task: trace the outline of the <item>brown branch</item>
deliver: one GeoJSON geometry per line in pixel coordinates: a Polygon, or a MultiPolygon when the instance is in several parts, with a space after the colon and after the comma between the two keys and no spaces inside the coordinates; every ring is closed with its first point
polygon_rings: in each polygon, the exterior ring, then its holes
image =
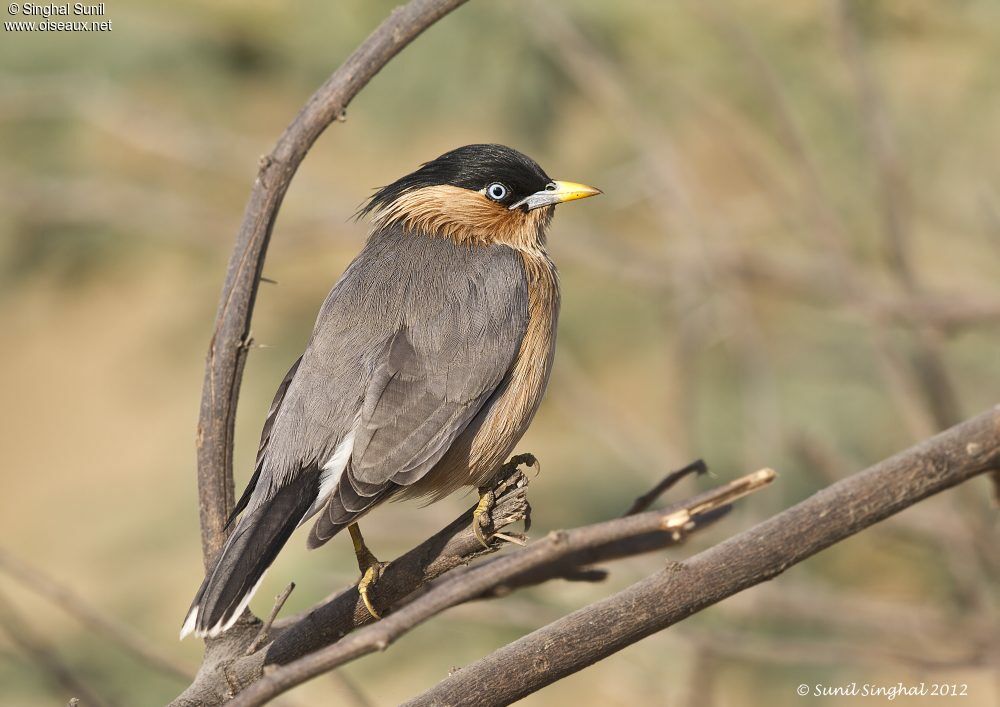
{"type": "Polygon", "coordinates": [[[655,501],[685,477],[693,473],[702,474],[707,473],[708,468],[703,460],[699,459],[690,464],[667,475],[648,492],[636,498],[630,507],[623,515],[627,516],[642,512],[650,508],[655,501]]]}
{"type": "Polygon", "coordinates": [[[718,675],[718,661],[714,652],[706,646],[699,645],[695,653],[692,669],[690,671],[685,697],[684,704],[694,707],[711,707],[715,702],[715,686],[718,675]]]}
{"type": "MultiPolygon", "coordinates": [[[[330,597],[302,614],[274,621],[270,633],[270,644],[250,655],[245,655],[248,647],[260,633],[261,621],[242,620],[219,638],[207,642],[205,660],[195,680],[172,704],[176,706],[189,707],[220,704],[262,676],[266,665],[287,663],[338,640],[355,629],[372,622],[372,617],[361,600],[355,585],[330,597]]],[[[380,607],[393,607],[414,592],[449,571],[464,566],[476,558],[503,547],[503,543],[496,541],[486,550],[472,531],[472,507],[439,532],[386,566],[375,588],[375,602],[380,607]]],[[[495,504],[492,516],[496,530],[527,519],[530,509],[526,497],[527,476],[509,464],[495,479],[495,504]]]]}
{"type": "Polygon", "coordinates": [[[245,651],[245,655],[251,655],[262,647],[270,636],[271,630],[277,616],[295,587],[294,582],[290,582],[283,591],[276,596],[274,604],[270,613],[264,622],[258,634],[245,651]]]}
{"type": "MultiPolygon", "coordinates": [[[[697,516],[682,533],[672,530],[661,529],[586,547],[578,551],[568,553],[560,559],[519,574],[491,587],[477,598],[484,599],[505,597],[516,590],[539,585],[554,580],[577,582],[602,582],[608,577],[608,571],[595,566],[617,560],[649,553],[681,544],[688,536],[718,521],[731,510],[731,506],[726,505],[697,516]]],[[[458,576],[461,569],[442,578],[441,582],[449,582],[458,576]]],[[[470,568],[463,571],[471,571],[475,568],[470,568]]],[[[503,558],[495,558],[493,562],[503,558]]]]}
{"type": "MultiPolygon", "coordinates": [[[[236,695],[236,704],[258,704],[292,685],[391,643],[396,637],[451,605],[552,578],[593,579],[602,576],[585,565],[666,545],[695,526],[717,517],[732,498],[722,497],[709,507],[646,513],[553,536],[501,558],[467,570],[460,567],[485,552],[470,530],[471,511],[388,566],[377,587],[376,602],[394,612],[374,626],[354,587],[337,594],[301,615],[273,622],[264,648],[244,655],[261,631],[259,620],[246,617],[218,640],[207,642],[205,660],[194,683],[174,704],[217,704],[236,695]]],[[[314,95],[261,163],[229,265],[207,361],[198,434],[198,473],[203,555],[208,566],[224,540],[224,522],[234,497],[232,471],[233,425],[242,370],[250,344],[250,321],[265,255],[276,215],[293,175],[316,139],[381,67],[420,33],[466,0],[413,0],[386,20],[314,95]]],[[[569,649],[511,676],[511,667],[530,656],[517,647],[531,644],[538,631],[461,672],[486,683],[502,674],[511,678],[511,690],[527,694],[744,587],[780,573],[791,564],[917,500],[963,479],[951,478],[948,463],[932,463],[924,470],[930,482],[907,477],[913,488],[882,488],[880,496],[865,480],[873,472],[903,475],[890,461],[839,484],[762,525],[773,534],[752,537],[756,545],[738,547],[746,533],[679,566],[687,571],[654,576],[583,612],[594,612],[598,627],[632,595],[654,599],[602,632],[596,647],[577,647],[562,629],[573,628],[578,612],[545,628],[569,649]],[[822,496],[829,514],[807,517],[797,510],[822,496]],[[857,484],[863,497],[841,498],[841,486],[864,476],[857,484]],[[787,535],[789,527],[770,525],[790,514],[803,538],[787,535]],[[510,667],[490,660],[504,651],[512,651],[510,667]],[[719,573],[720,558],[731,564],[719,573]],[[836,502],[853,509],[845,515],[836,502]]],[[[497,504],[498,528],[525,517],[528,510],[520,479],[497,504]]],[[[509,701],[499,692],[465,688],[448,702],[509,701]]],[[[594,636],[584,624],[575,624],[576,640],[594,636]]],[[[690,213],[681,219],[687,231],[697,228],[697,221],[690,213]]],[[[683,187],[676,187],[676,200],[689,212],[683,187]]],[[[661,176],[668,186],[678,179],[669,169],[661,176]]],[[[450,677],[437,689],[459,689],[450,677]]],[[[995,445],[988,451],[990,463],[996,463],[995,445]]],[[[977,459],[983,455],[966,450],[967,457],[977,459]]],[[[662,142],[663,152],[669,155],[670,142],[662,142]]]]}
{"type": "Polygon", "coordinates": [[[1000,468],[1000,405],[819,492],[799,504],[726,541],[681,563],[675,563],[617,594],[575,612],[517,640],[473,664],[451,674],[438,685],[406,704],[411,705],[504,705],[516,701],[740,591],[783,573],[787,568],[901,510],[979,474],[1000,468]]]}
{"type": "MultiPolygon", "coordinates": [[[[874,273],[862,269],[853,285],[859,288],[860,296],[844,297],[843,290],[828,264],[758,252],[746,249],[731,248],[714,252],[713,257],[728,276],[739,277],[758,290],[827,307],[842,306],[874,320],[896,322],[913,327],[931,327],[946,332],[953,332],[965,327],[990,325],[1000,321],[1000,300],[969,292],[944,293],[940,292],[893,293],[871,283],[877,278],[874,273]]],[[[650,282],[655,275],[650,273],[650,282]]]]}
{"type": "Polygon", "coordinates": [[[478,566],[440,585],[393,614],[344,638],[332,645],[272,670],[265,670],[262,678],[236,696],[230,704],[234,707],[258,705],[309,679],[362,656],[386,648],[399,637],[428,619],[457,604],[477,598],[491,589],[521,575],[594,547],[660,530],[680,535],[688,531],[699,517],[712,513],[742,497],[768,485],[776,476],[773,470],[763,469],[663,510],[634,515],[567,531],[555,531],[545,538],[493,562],[478,566]]]}
{"type": "Polygon", "coordinates": [[[833,0],[834,24],[845,62],[855,86],[859,121],[866,147],[875,169],[878,203],[881,213],[890,269],[905,288],[919,290],[913,264],[910,196],[904,170],[886,112],[882,93],[858,26],[857,8],[844,0],[833,0]]]}
{"type": "Polygon", "coordinates": [[[112,702],[95,693],[75,675],[73,671],[33,630],[14,607],[6,596],[0,595],[0,627],[14,645],[21,649],[44,674],[62,700],[82,698],[86,705],[95,707],[110,706],[112,702]]]}
{"type": "MultiPolygon", "coordinates": [[[[260,621],[243,621],[219,639],[208,643],[205,661],[195,681],[173,704],[180,705],[220,704],[260,678],[273,665],[287,663],[337,641],[355,629],[371,623],[372,619],[353,586],[330,597],[311,609],[297,615],[274,621],[269,639],[274,639],[263,649],[246,657],[246,649],[260,633],[260,621]]],[[[471,528],[472,508],[445,528],[412,550],[387,565],[376,587],[376,603],[397,610],[436,588],[443,580],[461,582],[470,561],[501,547],[503,543],[495,543],[487,552],[476,538],[471,528]]],[[[584,566],[663,548],[718,519],[729,509],[728,505],[712,509],[700,509],[690,525],[679,534],[677,528],[655,529],[587,547],[498,584],[475,599],[506,594],[514,589],[558,578],[594,581],[604,579],[605,573],[584,566]]],[[[493,513],[494,525],[498,530],[526,518],[530,509],[525,495],[527,477],[509,464],[496,478],[496,501],[493,513]]],[[[668,475],[665,479],[677,480],[681,473],[694,473],[701,467],[695,464],[668,475]]],[[[661,493],[667,489],[663,481],[656,486],[661,493]]]]}
{"type": "Polygon", "coordinates": [[[235,500],[232,467],[234,423],[240,383],[250,338],[250,322],[265,254],[277,213],[294,173],[315,141],[333,121],[342,116],[348,104],[382,67],[422,32],[467,0],[413,0],[393,12],[347,59],[313,95],[279,139],[270,154],[262,158],[229,263],[207,359],[197,437],[199,501],[203,559],[207,570],[225,539],[225,522],[235,500]]]}
{"type": "MultiPolygon", "coordinates": [[[[709,512],[700,513],[692,522],[693,526],[680,535],[671,530],[661,529],[587,547],[578,552],[569,553],[559,560],[520,574],[492,587],[477,598],[487,599],[506,596],[515,590],[540,584],[557,579],[574,582],[600,582],[607,578],[609,572],[594,566],[623,558],[636,556],[679,544],[690,534],[711,524],[725,516],[732,506],[724,505],[709,512]]],[[[648,492],[637,498],[632,505],[621,517],[626,517],[648,509],[655,501],[685,477],[695,473],[707,473],[708,469],[703,460],[698,460],[680,469],[669,473],[648,492]]],[[[436,582],[427,584],[408,598],[407,603],[445,581],[453,581],[462,573],[471,571],[475,568],[457,568],[436,582]]],[[[495,562],[502,558],[493,558],[482,563],[495,562]]]]}
{"type": "Polygon", "coordinates": [[[5,549],[0,548],[0,570],[29,590],[48,600],[92,630],[94,634],[106,638],[149,667],[159,672],[184,681],[190,680],[194,670],[186,667],[151,643],[129,626],[105,614],[65,586],[15,557],[5,549]]]}

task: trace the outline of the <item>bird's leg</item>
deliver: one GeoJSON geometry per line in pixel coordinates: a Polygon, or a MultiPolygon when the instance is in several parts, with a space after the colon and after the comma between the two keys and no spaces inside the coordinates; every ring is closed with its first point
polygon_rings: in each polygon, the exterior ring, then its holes
{"type": "Polygon", "coordinates": [[[485,548],[490,548],[489,541],[495,536],[519,544],[524,544],[514,537],[493,532],[494,521],[491,515],[496,502],[497,483],[502,478],[510,478],[510,474],[518,471],[519,465],[524,464],[530,467],[540,467],[536,458],[531,453],[524,453],[513,456],[503,468],[507,473],[498,474],[490,481],[491,485],[478,488],[480,499],[474,511],[472,524],[474,535],[485,548]]]}
{"type": "Polygon", "coordinates": [[[373,618],[377,619],[382,618],[374,607],[370,594],[372,586],[377,582],[386,564],[379,561],[368,548],[357,523],[352,523],[348,526],[359,567],[362,575],[358,585],[358,592],[365,606],[373,618]]]}
{"type": "Polygon", "coordinates": [[[488,528],[492,531],[493,523],[491,513],[495,505],[495,493],[493,489],[489,487],[479,487],[480,500],[474,511],[472,525],[474,534],[479,541],[485,548],[489,548],[489,540],[494,533],[490,532],[488,537],[484,531],[488,528]]]}

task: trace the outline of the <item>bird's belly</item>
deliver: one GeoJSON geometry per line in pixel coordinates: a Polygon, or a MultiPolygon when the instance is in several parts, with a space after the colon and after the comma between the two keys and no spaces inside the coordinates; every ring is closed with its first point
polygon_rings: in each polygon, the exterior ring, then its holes
{"type": "Polygon", "coordinates": [[[476,417],[456,440],[438,463],[425,477],[402,492],[403,497],[427,497],[433,502],[464,486],[483,486],[507,459],[528,427],[540,403],[547,385],[554,355],[559,304],[559,293],[555,270],[547,257],[531,258],[524,256],[529,283],[529,317],[527,329],[516,360],[505,381],[476,417]]]}

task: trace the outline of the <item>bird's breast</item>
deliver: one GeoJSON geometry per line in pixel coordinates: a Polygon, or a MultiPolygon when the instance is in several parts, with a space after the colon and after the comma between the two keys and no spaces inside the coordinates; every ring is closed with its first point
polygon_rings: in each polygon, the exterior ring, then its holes
{"type": "Polygon", "coordinates": [[[443,497],[463,486],[483,486],[506,460],[528,427],[541,401],[548,382],[554,356],[560,299],[557,271],[548,256],[539,251],[522,252],[528,292],[528,319],[525,333],[513,365],[493,396],[432,471],[406,492],[405,496],[428,496],[435,500],[443,497]]]}

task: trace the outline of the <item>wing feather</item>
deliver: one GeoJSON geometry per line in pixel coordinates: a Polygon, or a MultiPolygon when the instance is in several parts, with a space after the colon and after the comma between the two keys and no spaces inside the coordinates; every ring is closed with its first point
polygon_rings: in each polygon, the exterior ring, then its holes
{"type": "Polygon", "coordinates": [[[379,501],[420,480],[433,468],[499,387],[515,361],[527,327],[527,285],[519,256],[509,249],[499,247],[473,258],[467,252],[431,272],[411,276],[409,291],[421,295],[407,297],[398,327],[385,341],[373,363],[373,370],[361,402],[351,459],[310,537],[310,546],[319,545],[379,501]]]}
{"type": "Polygon", "coordinates": [[[263,426],[256,459],[254,472],[248,484],[229,517],[226,525],[227,529],[234,520],[247,506],[260,479],[266,451],[277,414],[281,407],[288,389],[302,360],[302,356],[298,357],[287,372],[275,393],[263,426]]]}

